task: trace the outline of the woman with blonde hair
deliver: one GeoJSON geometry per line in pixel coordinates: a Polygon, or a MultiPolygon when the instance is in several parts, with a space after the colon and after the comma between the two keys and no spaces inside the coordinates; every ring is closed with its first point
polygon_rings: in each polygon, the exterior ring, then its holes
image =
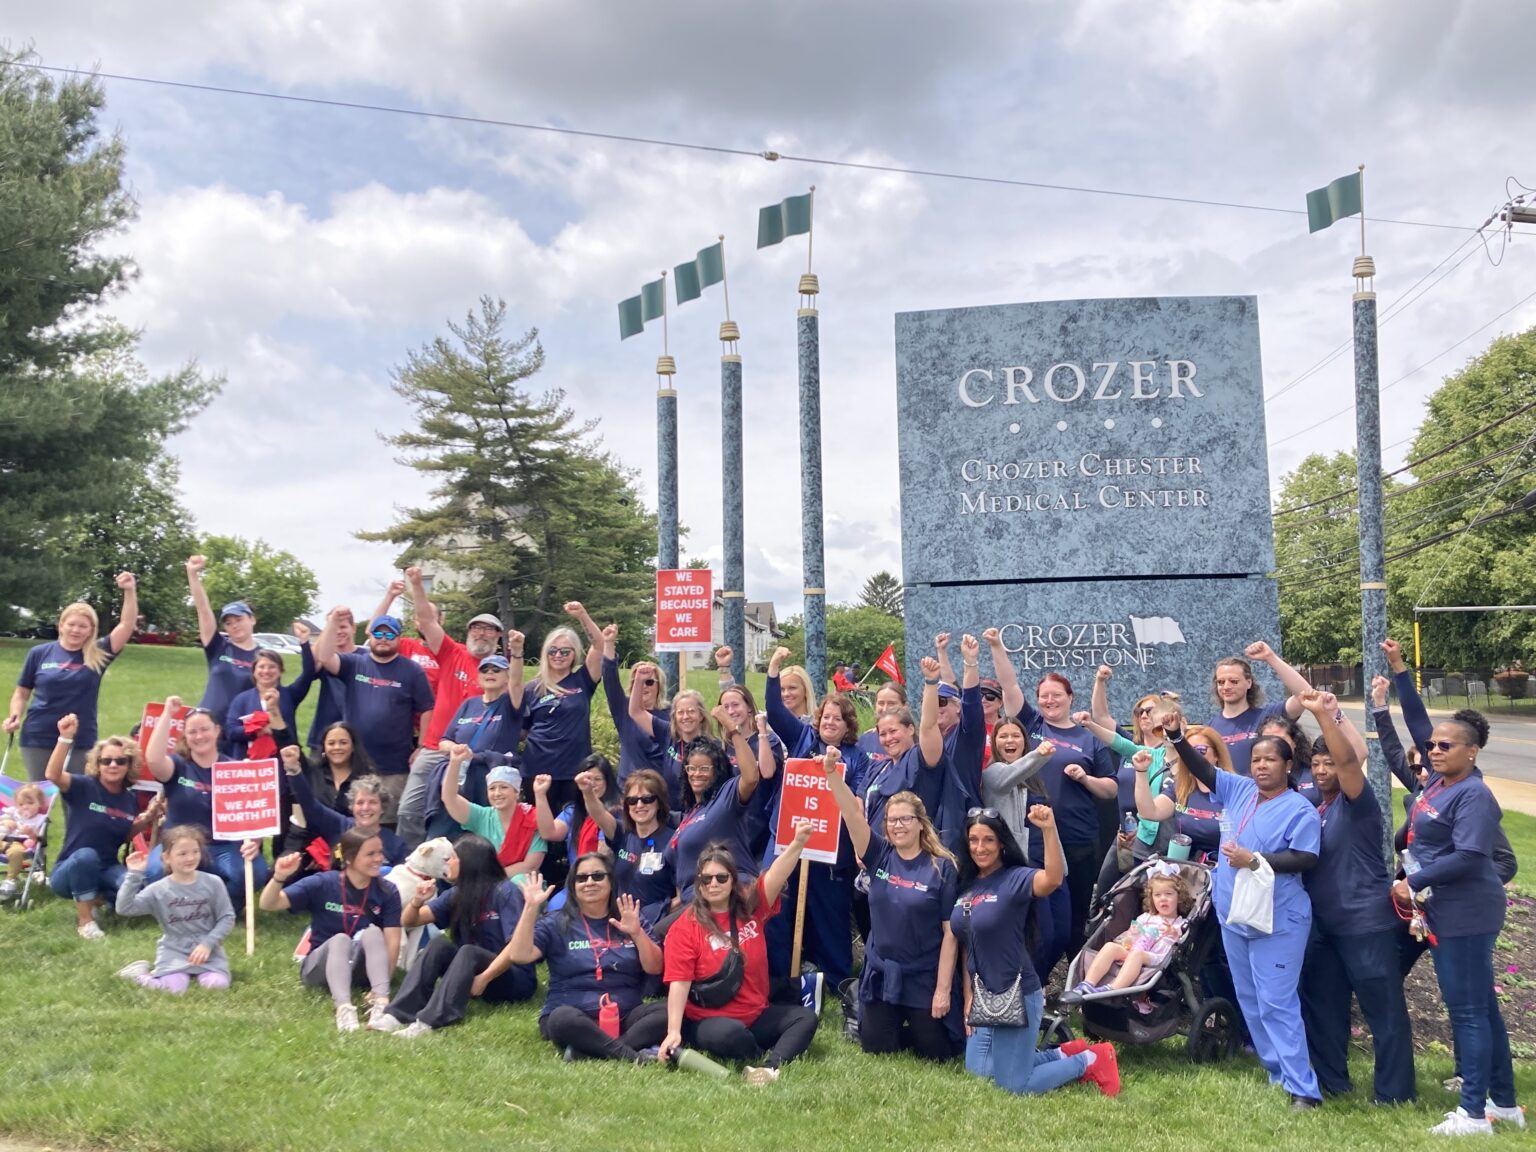
{"type": "MultiPolygon", "coordinates": [[[[1214,860],[1220,845],[1220,820],[1225,808],[1211,790],[1186,768],[1178,755],[1167,760],[1168,771],[1154,790],[1148,772],[1137,769],[1136,784],[1137,813],[1143,821],[1155,821],[1167,828],[1169,841],[1182,835],[1189,838],[1188,858],[1197,861],[1214,860]]],[[[1232,762],[1227,746],[1215,730],[1205,725],[1191,725],[1184,735],[1190,746],[1220,771],[1232,772],[1232,762]]]]}
{"type": "Polygon", "coordinates": [[[665,724],[668,687],[666,675],[660,664],[649,660],[636,661],[631,668],[628,693],[624,688],[620,677],[617,648],[618,626],[610,623],[602,629],[603,644],[602,677],[605,700],[619,740],[618,780],[622,784],[640,770],[663,772],[667,761],[667,739],[657,728],[657,720],[665,724]]]}
{"type": "Polygon", "coordinates": [[[58,619],[58,639],[34,647],[28,652],[11,699],[9,711],[0,727],[7,735],[20,731],[20,746],[29,781],[40,781],[50,760],[59,720],[70,713],[78,719],[78,739],[69,758],[68,771],[77,775],[85,770],[85,749],[96,743],[99,689],[104,672],[132,637],[138,613],[136,579],[132,573],[122,572],[115,579],[124,597],[119,621],[107,636],[99,636],[99,619],[93,606],[79,601],[64,608],[58,619]]]}
{"type": "Polygon", "coordinates": [[[84,756],[83,774],[66,771],[80,727],[79,719],[71,713],[57,720],[55,746],[46,767],[46,778],[58,788],[65,813],[65,839],[48,881],[56,895],[76,901],[77,932],[83,939],[98,940],[106,936],[94,918],[99,907],[113,905],[127,869],[118,859],[122,846],[158,813],[157,805],[141,816],[132,786],[139,780],[142,764],[138,743],[128,738],[113,736],[99,741],[84,756]]]}
{"type": "Polygon", "coordinates": [[[586,634],[589,646],[586,650],[574,630],[564,625],[551,630],[542,644],[536,680],[525,691],[523,701],[523,725],[525,741],[522,769],[526,801],[532,802],[532,780],[539,775],[550,775],[553,785],[549,799],[556,810],[581,799],[574,780],[591,751],[590,702],[602,675],[604,635],[580,602],[572,601],[564,605],[564,611],[578,621],[586,634]]]}

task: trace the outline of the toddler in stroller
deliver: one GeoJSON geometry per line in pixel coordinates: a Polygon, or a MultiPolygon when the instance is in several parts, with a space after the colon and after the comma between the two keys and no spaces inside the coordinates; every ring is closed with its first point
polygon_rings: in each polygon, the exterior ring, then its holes
{"type": "MultiPolygon", "coordinates": [[[[1152,863],[1143,891],[1143,911],[1124,933],[1100,947],[1074,991],[1079,996],[1089,993],[1126,990],[1142,982],[1144,971],[1161,967],[1171,955],[1175,943],[1183,937],[1187,916],[1193,909],[1194,902],[1189,886],[1173,862],[1152,863]],[[1103,983],[1117,962],[1121,969],[1110,984],[1103,983]]],[[[1135,1002],[1140,1011],[1151,1011],[1150,1003],[1143,998],[1135,1002]]]]}

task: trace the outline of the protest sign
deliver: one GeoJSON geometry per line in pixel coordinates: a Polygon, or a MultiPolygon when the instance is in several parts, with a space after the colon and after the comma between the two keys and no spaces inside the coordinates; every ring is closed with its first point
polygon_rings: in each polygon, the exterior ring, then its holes
{"type": "Polygon", "coordinates": [[[658,569],[656,591],[656,624],[654,650],[659,652],[709,651],[713,646],[713,599],[712,572],[707,569],[658,569]]]}
{"type": "Polygon", "coordinates": [[[212,769],[212,829],[214,840],[240,840],[277,835],[281,831],[279,769],[277,760],[269,760],[216,763],[212,769]]]}
{"type": "MultiPolygon", "coordinates": [[[[820,759],[791,758],[784,763],[779,804],[779,818],[775,829],[776,853],[782,852],[793,841],[796,823],[808,819],[814,830],[802,853],[802,860],[836,863],[841,825],[841,816],[820,759]]],[[[845,774],[846,766],[840,762],[834,767],[840,776],[845,774]]]]}

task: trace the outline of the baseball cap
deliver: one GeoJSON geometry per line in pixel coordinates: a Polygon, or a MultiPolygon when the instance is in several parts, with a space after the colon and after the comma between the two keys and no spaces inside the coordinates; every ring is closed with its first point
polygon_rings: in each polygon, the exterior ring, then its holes
{"type": "Polygon", "coordinates": [[[946,699],[958,699],[962,693],[953,685],[948,683],[942,683],[937,687],[938,695],[941,700],[946,699]]]}
{"type": "Polygon", "coordinates": [[[504,656],[493,654],[482,658],[478,666],[479,671],[484,671],[488,669],[499,670],[509,670],[509,662],[504,656]]]}
{"type": "Polygon", "coordinates": [[[225,605],[221,611],[220,619],[232,616],[249,616],[254,618],[254,613],[248,604],[243,601],[234,601],[225,605]]]}
{"type": "Polygon", "coordinates": [[[985,678],[980,681],[979,687],[982,696],[997,699],[1002,698],[1002,691],[1000,683],[996,678],[985,678]]]}
{"type": "Polygon", "coordinates": [[[494,784],[503,784],[515,789],[519,789],[521,785],[521,774],[517,769],[509,765],[502,765],[492,769],[487,776],[486,783],[488,787],[494,784]]]}
{"type": "Polygon", "coordinates": [[[492,614],[488,613],[481,613],[470,619],[465,627],[471,627],[478,624],[487,625],[493,627],[499,631],[503,631],[503,626],[499,618],[492,614]]]}
{"type": "Polygon", "coordinates": [[[392,629],[398,635],[403,634],[403,624],[399,617],[391,615],[383,615],[374,619],[371,623],[369,629],[370,634],[375,630],[382,627],[392,629]]]}

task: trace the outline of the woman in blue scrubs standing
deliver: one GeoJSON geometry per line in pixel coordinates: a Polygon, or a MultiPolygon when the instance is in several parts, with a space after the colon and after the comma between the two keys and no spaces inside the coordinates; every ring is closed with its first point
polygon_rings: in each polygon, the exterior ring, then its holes
{"type": "Polygon", "coordinates": [[[1231,832],[1220,850],[1224,859],[1214,870],[1214,899],[1233,982],[1257,1055],[1272,1080],[1291,1094],[1293,1109],[1309,1109],[1321,1105],[1318,1081],[1309,1061],[1297,989],[1312,922],[1312,909],[1301,875],[1317,865],[1321,830],[1317,810],[1289,786],[1290,747],[1278,737],[1263,737],[1251,742],[1250,777],[1218,771],[1189,744],[1178,724],[1178,714],[1170,709],[1158,722],[1183,763],[1223,804],[1231,832]],[[1261,858],[1274,872],[1272,932],[1265,934],[1248,925],[1228,922],[1237,869],[1259,870],[1261,858]]]}

